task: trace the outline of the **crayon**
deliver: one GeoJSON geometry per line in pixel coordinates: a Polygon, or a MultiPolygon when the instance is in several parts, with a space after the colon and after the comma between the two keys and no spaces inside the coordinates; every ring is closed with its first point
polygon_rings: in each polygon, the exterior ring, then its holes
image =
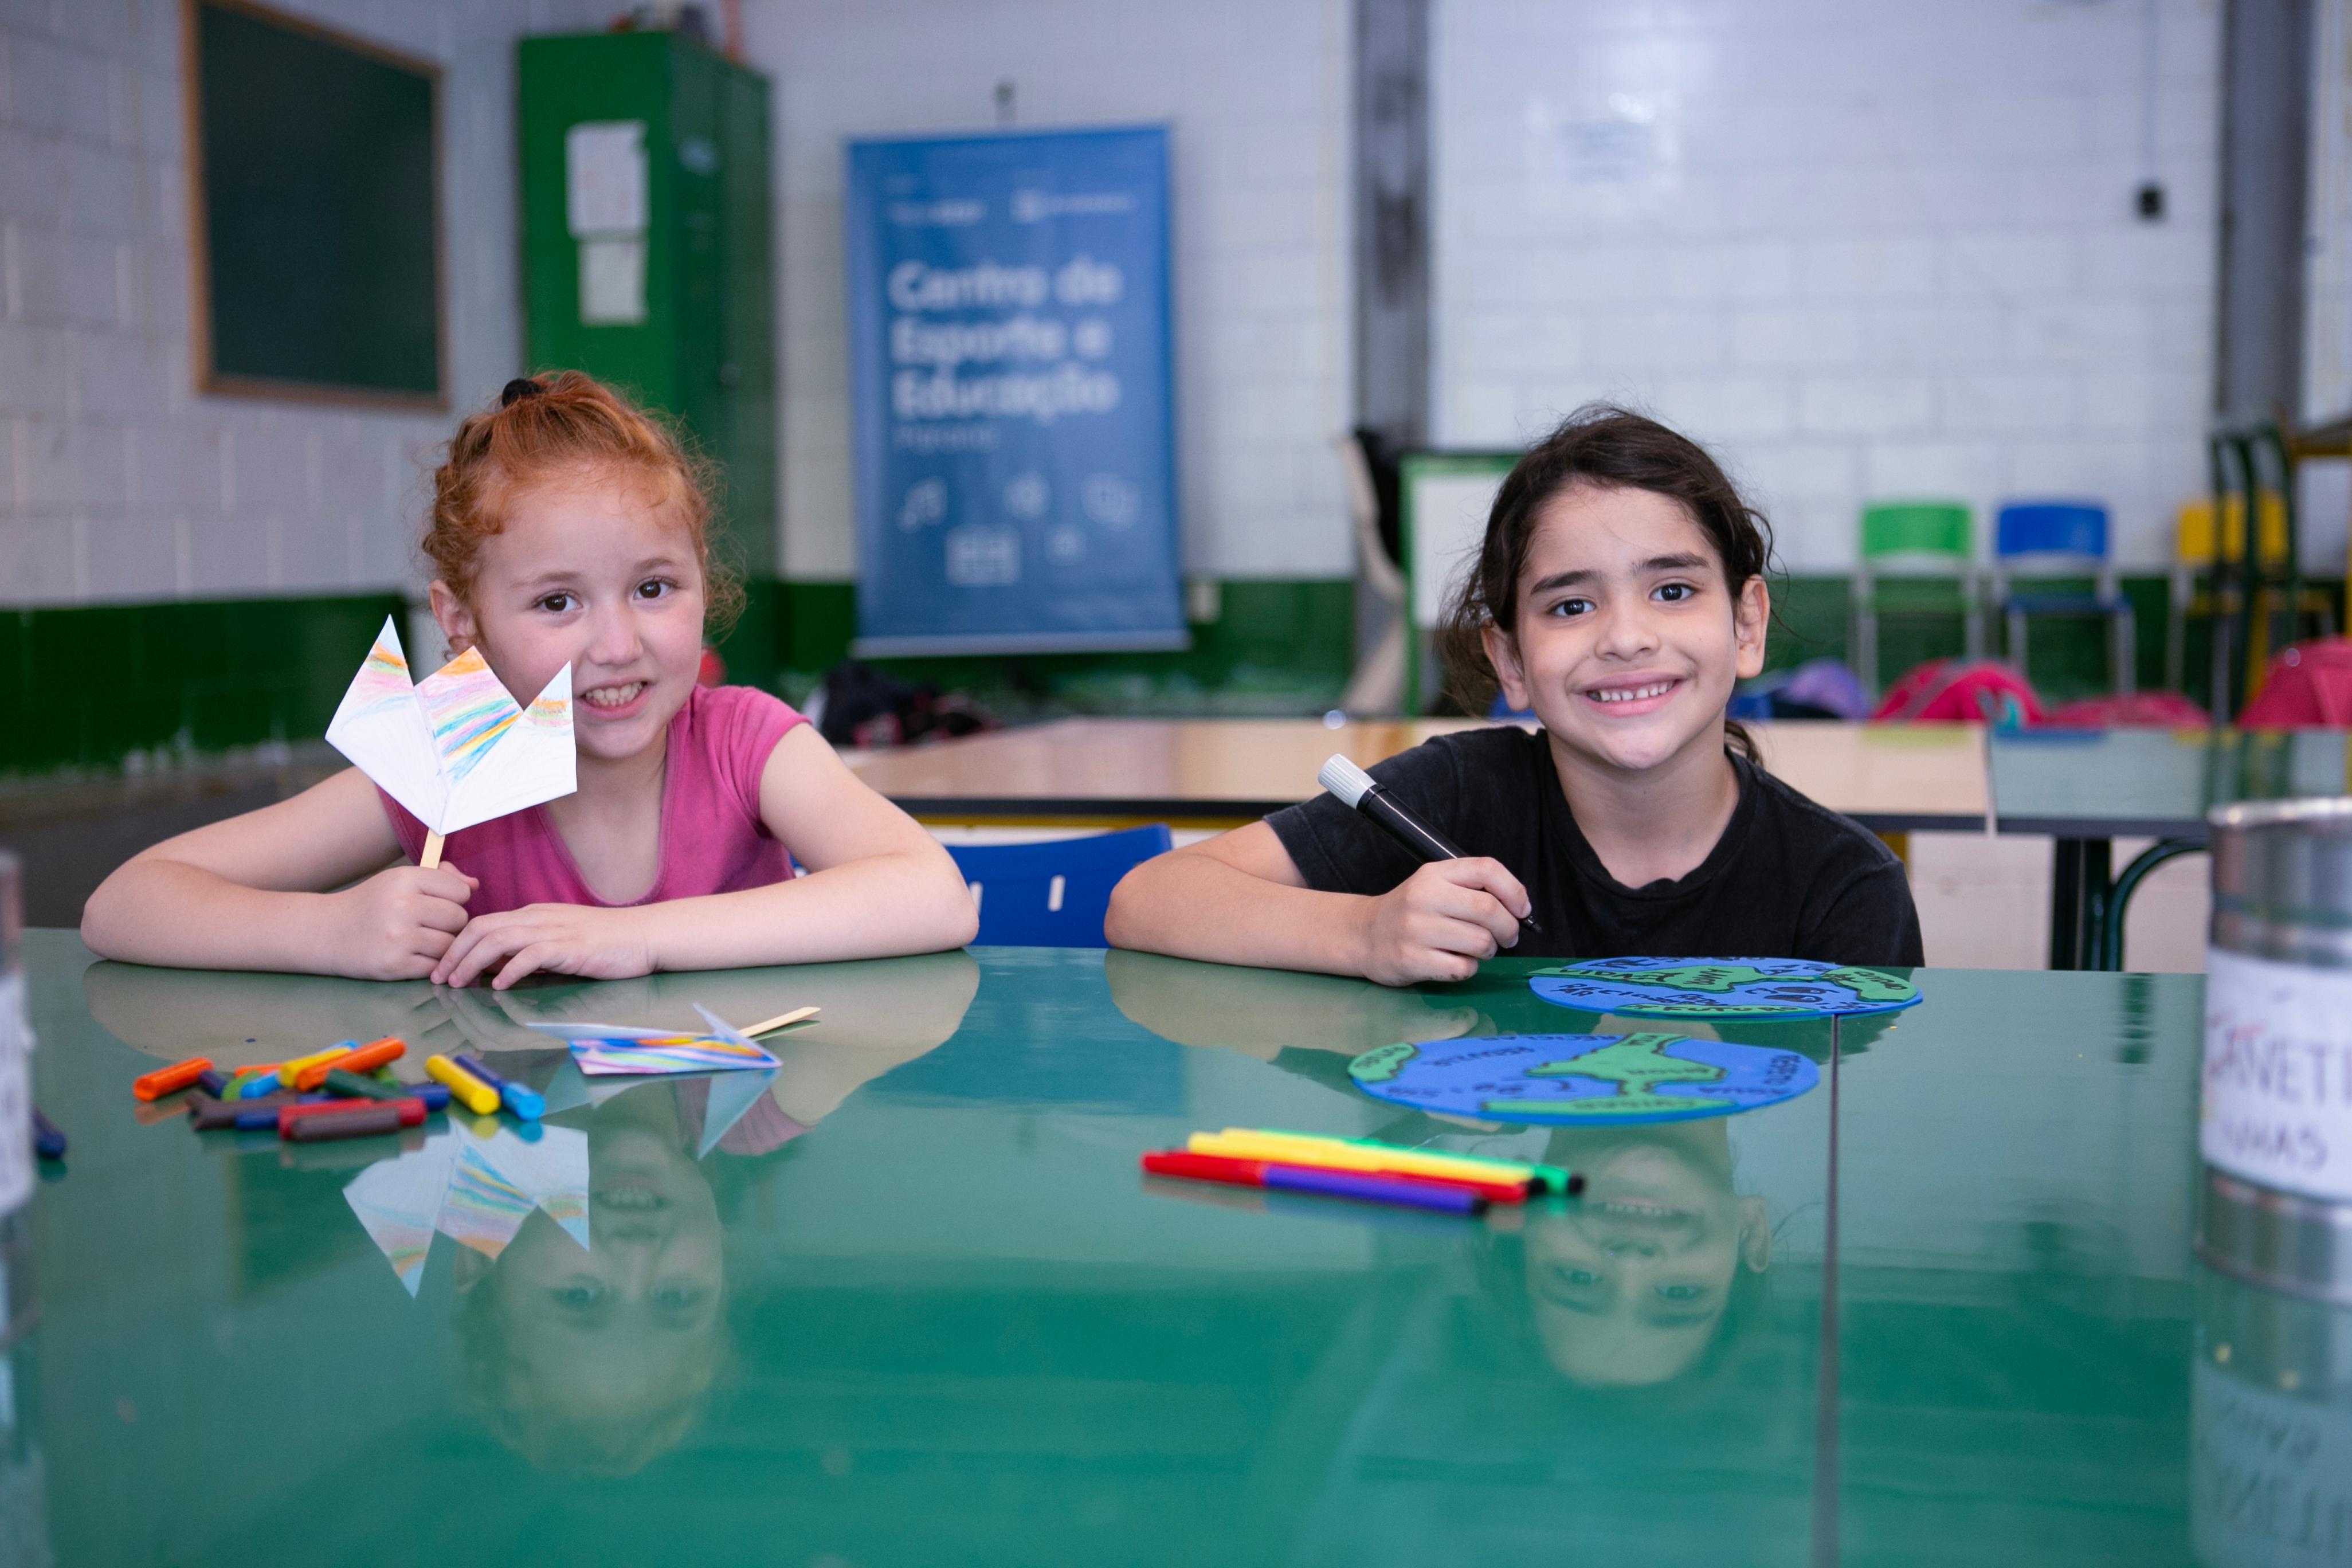
{"type": "Polygon", "coordinates": [[[347,1057],[356,1049],[357,1041],[348,1039],[323,1050],[310,1053],[281,1063],[278,1070],[282,1080],[290,1086],[299,1087],[301,1074],[315,1066],[347,1057]]]}
{"type": "Polygon", "coordinates": [[[389,1100],[405,1097],[409,1093],[405,1087],[355,1074],[339,1067],[330,1066],[320,1086],[330,1093],[350,1099],[389,1100]]]}
{"type": "Polygon", "coordinates": [[[405,1045],[396,1037],[385,1037],[361,1047],[336,1061],[334,1065],[355,1075],[375,1072],[403,1057],[405,1051],[405,1045]]]}
{"type": "Polygon", "coordinates": [[[197,1080],[196,1086],[217,1100],[223,1096],[228,1079],[215,1068],[202,1074],[197,1080]]]}
{"type": "Polygon", "coordinates": [[[444,1056],[436,1054],[426,1058],[425,1068],[429,1077],[447,1087],[452,1099],[478,1115],[488,1116],[498,1110],[500,1097],[498,1092],[444,1056]]]}
{"type": "Polygon", "coordinates": [[[321,1142],[275,1140],[280,1168],[295,1170],[358,1170],[394,1155],[415,1152],[423,1149],[428,1137],[423,1128],[400,1128],[397,1142],[331,1141],[321,1142]]]}
{"type": "Polygon", "coordinates": [[[453,1060],[465,1070],[472,1074],[497,1091],[505,1109],[522,1120],[536,1121],[544,1114],[543,1098],[535,1091],[488,1068],[476,1055],[456,1056],[453,1060]]]}
{"type": "Polygon", "coordinates": [[[275,1093],[290,1087],[283,1082],[278,1070],[273,1069],[257,1075],[232,1087],[237,1099],[250,1100],[275,1093]]]}
{"type": "Polygon", "coordinates": [[[194,1127],[201,1131],[234,1128],[241,1118],[249,1115],[258,1118],[253,1125],[274,1127],[274,1112],[278,1105],[290,1102],[287,1097],[280,1096],[257,1103],[234,1100],[219,1100],[200,1093],[191,1098],[188,1113],[194,1127]]]}
{"type": "Polygon", "coordinates": [[[1572,1192],[1581,1190],[1581,1179],[1557,1166],[1526,1164],[1432,1151],[1403,1149],[1372,1141],[1343,1140],[1285,1131],[1229,1129],[1220,1134],[1195,1133],[1187,1144],[1193,1152],[1249,1159],[1265,1159],[1331,1168],[1453,1178],[1474,1181],[1517,1180],[1537,1183],[1538,1191],[1572,1192]]]}
{"type": "Polygon", "coordinates": [[[282,1130],[281,1137],[294,1142],[307,1142],[368,1137],[398,1132],[403,1125],[400,1111],[391,1104],[373,1104],[361,1110],[299,1118],[282,1130]]]}
{"type": "Polygon", "coordinates": [[[179,1091],[194,1084],[202,1075],[211,1070],[213,1065],[209,1058],[198,1057],[184,1059],[171,1066],[142,1076],[134,1080],[133,1090],[135,1098],[142,1100],[153,1100],[161,1096],[179,1091]]]}
{"type": "Polygon", "coordinates": [[[30,1111],[35,1151],[39,1158],[51,1161],[63,1160],[68,1149],[68,1139],[36,1106],[30,1111]]]}
{"type": "Polygon", "coordinates": [[[411,1097],[391,1101],[330,1100],[284,1105],[278,1109],[275,1124],[281,1137],[288,1136],[296,1124],[312,1118],[372,1114],[381,1110],[396,1112],[399,1126],[421,1125],[426,1114],[423,1102],[411,1097]]]}
{"type": "Polygon", "coordinates": [[[413,1099],[421,1101],[428,1113],[446,1110],[449,1097],[447,1087],[437,1083],[406,1084],[382,1082],[373,1078],[358,1079],[351,1075],[341,1075],[352,1081],[368,1086],[364,1090],[342,1090],[336,1088],[331,1079],[319,1090],[302,1097],[305,1103],[334,1102],[348,1106],[362,1100],[383,1102],[413,1099]]]}
{"type": "Polygon", "coordinates": [[[276,1131],[278,1113],[292,1101],[274,1096],[268,1103],[244,1101],[235,1102],[233,1119],[229,1125],[236,1131],[276,1131]]]}
{"type": "Polygon", "coordinates": [[[1489,1201],[1476,1192],[1454,1185],[1412,1182],[1369,1172],[1321,1169],[1202,1155],[1182,1151],[1147,1152],[1139,1161],[1146,1173],[1279,1191],[1304,1193],[1475,1216],[1486,1213],[1489,1201]]]}

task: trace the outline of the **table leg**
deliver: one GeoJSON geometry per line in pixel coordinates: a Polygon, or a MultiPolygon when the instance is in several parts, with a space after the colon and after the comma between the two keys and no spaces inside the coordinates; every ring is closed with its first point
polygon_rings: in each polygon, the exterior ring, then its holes
{"type": "Polygon", "coordinates": [[[2095,969],[2101,963],[2104,946],[2104,919],[2112,889],[2112,840],[2060,838],[2054,842],[2050,935],[2050,968],[2053,970],[2095,969]]]}

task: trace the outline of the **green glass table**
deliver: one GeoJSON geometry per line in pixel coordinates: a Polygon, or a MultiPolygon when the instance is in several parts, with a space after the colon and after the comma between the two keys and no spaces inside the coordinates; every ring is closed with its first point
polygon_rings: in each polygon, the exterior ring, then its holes
{"type": "Polygon", "coordinates": [[[2052,837],[2054,840],[2050,963],[2052,969],[2120,969],[2121,911],[2140,879],[2167,858],[2206,846],[2206,814],[2214,806],[2238,801],[2352,793],[2352,737],[2341,731],[2263,731],[2196,730],[2046,730],[1992,732],[1988,748],[1993,811],[1999,832],[2052,837]],[[2114,871],[2112,843],[2116,837],[2147,837],[2158,841],[2119,875],[2114,871]]]}
{"type": "Polygon", "coordinates": [[[2295,1320],[2191,1263],[2197,977],[1922,971],[1923,1005],[1877,1021],[1727,1025],[1728,1037],[1804,1050],[1825,1069],[1811,1093],[1733,1119],[1600,1131],[1504,1129],[1440,1121],[1360,1095],[1343,1071],[1352,1053],[1397,1039],[1594,1027],[1527,990],[1528,963],[1495,962],[1473,983],[1407,990],[1100,951],[992,948],[913,960],[472,993],[292,977],[184,973],[97,963],[68,932],[27,940],[38,1100],[74,1143],[21,1221],[10,1291],[31,1313],[0,1365],[0,1559],[78,1564],[613,1561],[818,1564],[1985,1562],[2237,1562],[2298,1529],[2297,1498],[2332,1507],[2341,1551],[2352,1330],[2315,1308],[2295,1320]],[[159,1058],[273,1059],[303,1046],[394,1032],[422,1051],[470,1047],[557,1092],[565,1068],[528,1019],[685,1024],[696,1001],[738,1021],[815,1003],[820,1021],[777,1037],[774,1079],[643,1082],[552,1112],[535,1144],[494,1120],[437,1118],[400,1138],[293,1150],[265,1135],[199,1133],[128,1090],[159,1058]],[[1234,1122],[1560,1159],[1589,1175],[1586,1195],[1471,1222],[1141,1178],[1137,1152],[1234,1122]],[[437,1236],[396,1235],[402,1176],[454,1160],[437,1236]]]}

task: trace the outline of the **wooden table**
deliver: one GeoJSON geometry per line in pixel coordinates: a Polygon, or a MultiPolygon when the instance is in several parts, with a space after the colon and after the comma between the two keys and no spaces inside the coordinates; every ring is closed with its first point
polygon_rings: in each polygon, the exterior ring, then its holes
{"type": "MultiPolygon", "coordinates": [[[[1315,720],[1208,720],[1074,719],[853,760],[865,781],[919,818],[933,822],[1237,825],[1314,795],[1318,768],[1335,751],[1368,766],[1437,735],[1479,725],[1467,720],[1352,721],[1335,726],[1315,720]]],[[[1860,726],[1832,721],[1784,721],[1749,725],[1771,770],[1802,793],[1883,834],[1920,830],[1981,831],[1989,806],[1982,728],[1969,725],[1860,726]]]]}

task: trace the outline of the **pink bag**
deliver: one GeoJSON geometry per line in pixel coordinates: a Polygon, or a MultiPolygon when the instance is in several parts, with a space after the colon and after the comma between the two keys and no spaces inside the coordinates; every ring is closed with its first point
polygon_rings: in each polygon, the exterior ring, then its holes
{"type": "Polygon", "coordinates": [[[2114,728],[2198,728],[2210,723],[2209,713],[2179,693],[2160,690],[2078,700],[2060,705],[2049,712],[2048,722],[2052,727],[2104,729],[2114,728]]]}
{"type": "Polygon", "coordinates": [[[2287,647],[2271,660],[2260,690],[2236,721],[2241,727],[2253,729],[2332,728],[2352,726],[2352,637],[2334,637],[2307,640],[2287,647]]]}
{"type": "Polygon", "coordinates": [[[2007,719],[2028,725],[2043,723],[2045,715],[2034,690],[2014,666],[1994,659],[1946,658],[1928,661],[1912,668],[1888,689],[1872,717],[1873,721],[1916,722],[1998,722],[2007,719]]]}

